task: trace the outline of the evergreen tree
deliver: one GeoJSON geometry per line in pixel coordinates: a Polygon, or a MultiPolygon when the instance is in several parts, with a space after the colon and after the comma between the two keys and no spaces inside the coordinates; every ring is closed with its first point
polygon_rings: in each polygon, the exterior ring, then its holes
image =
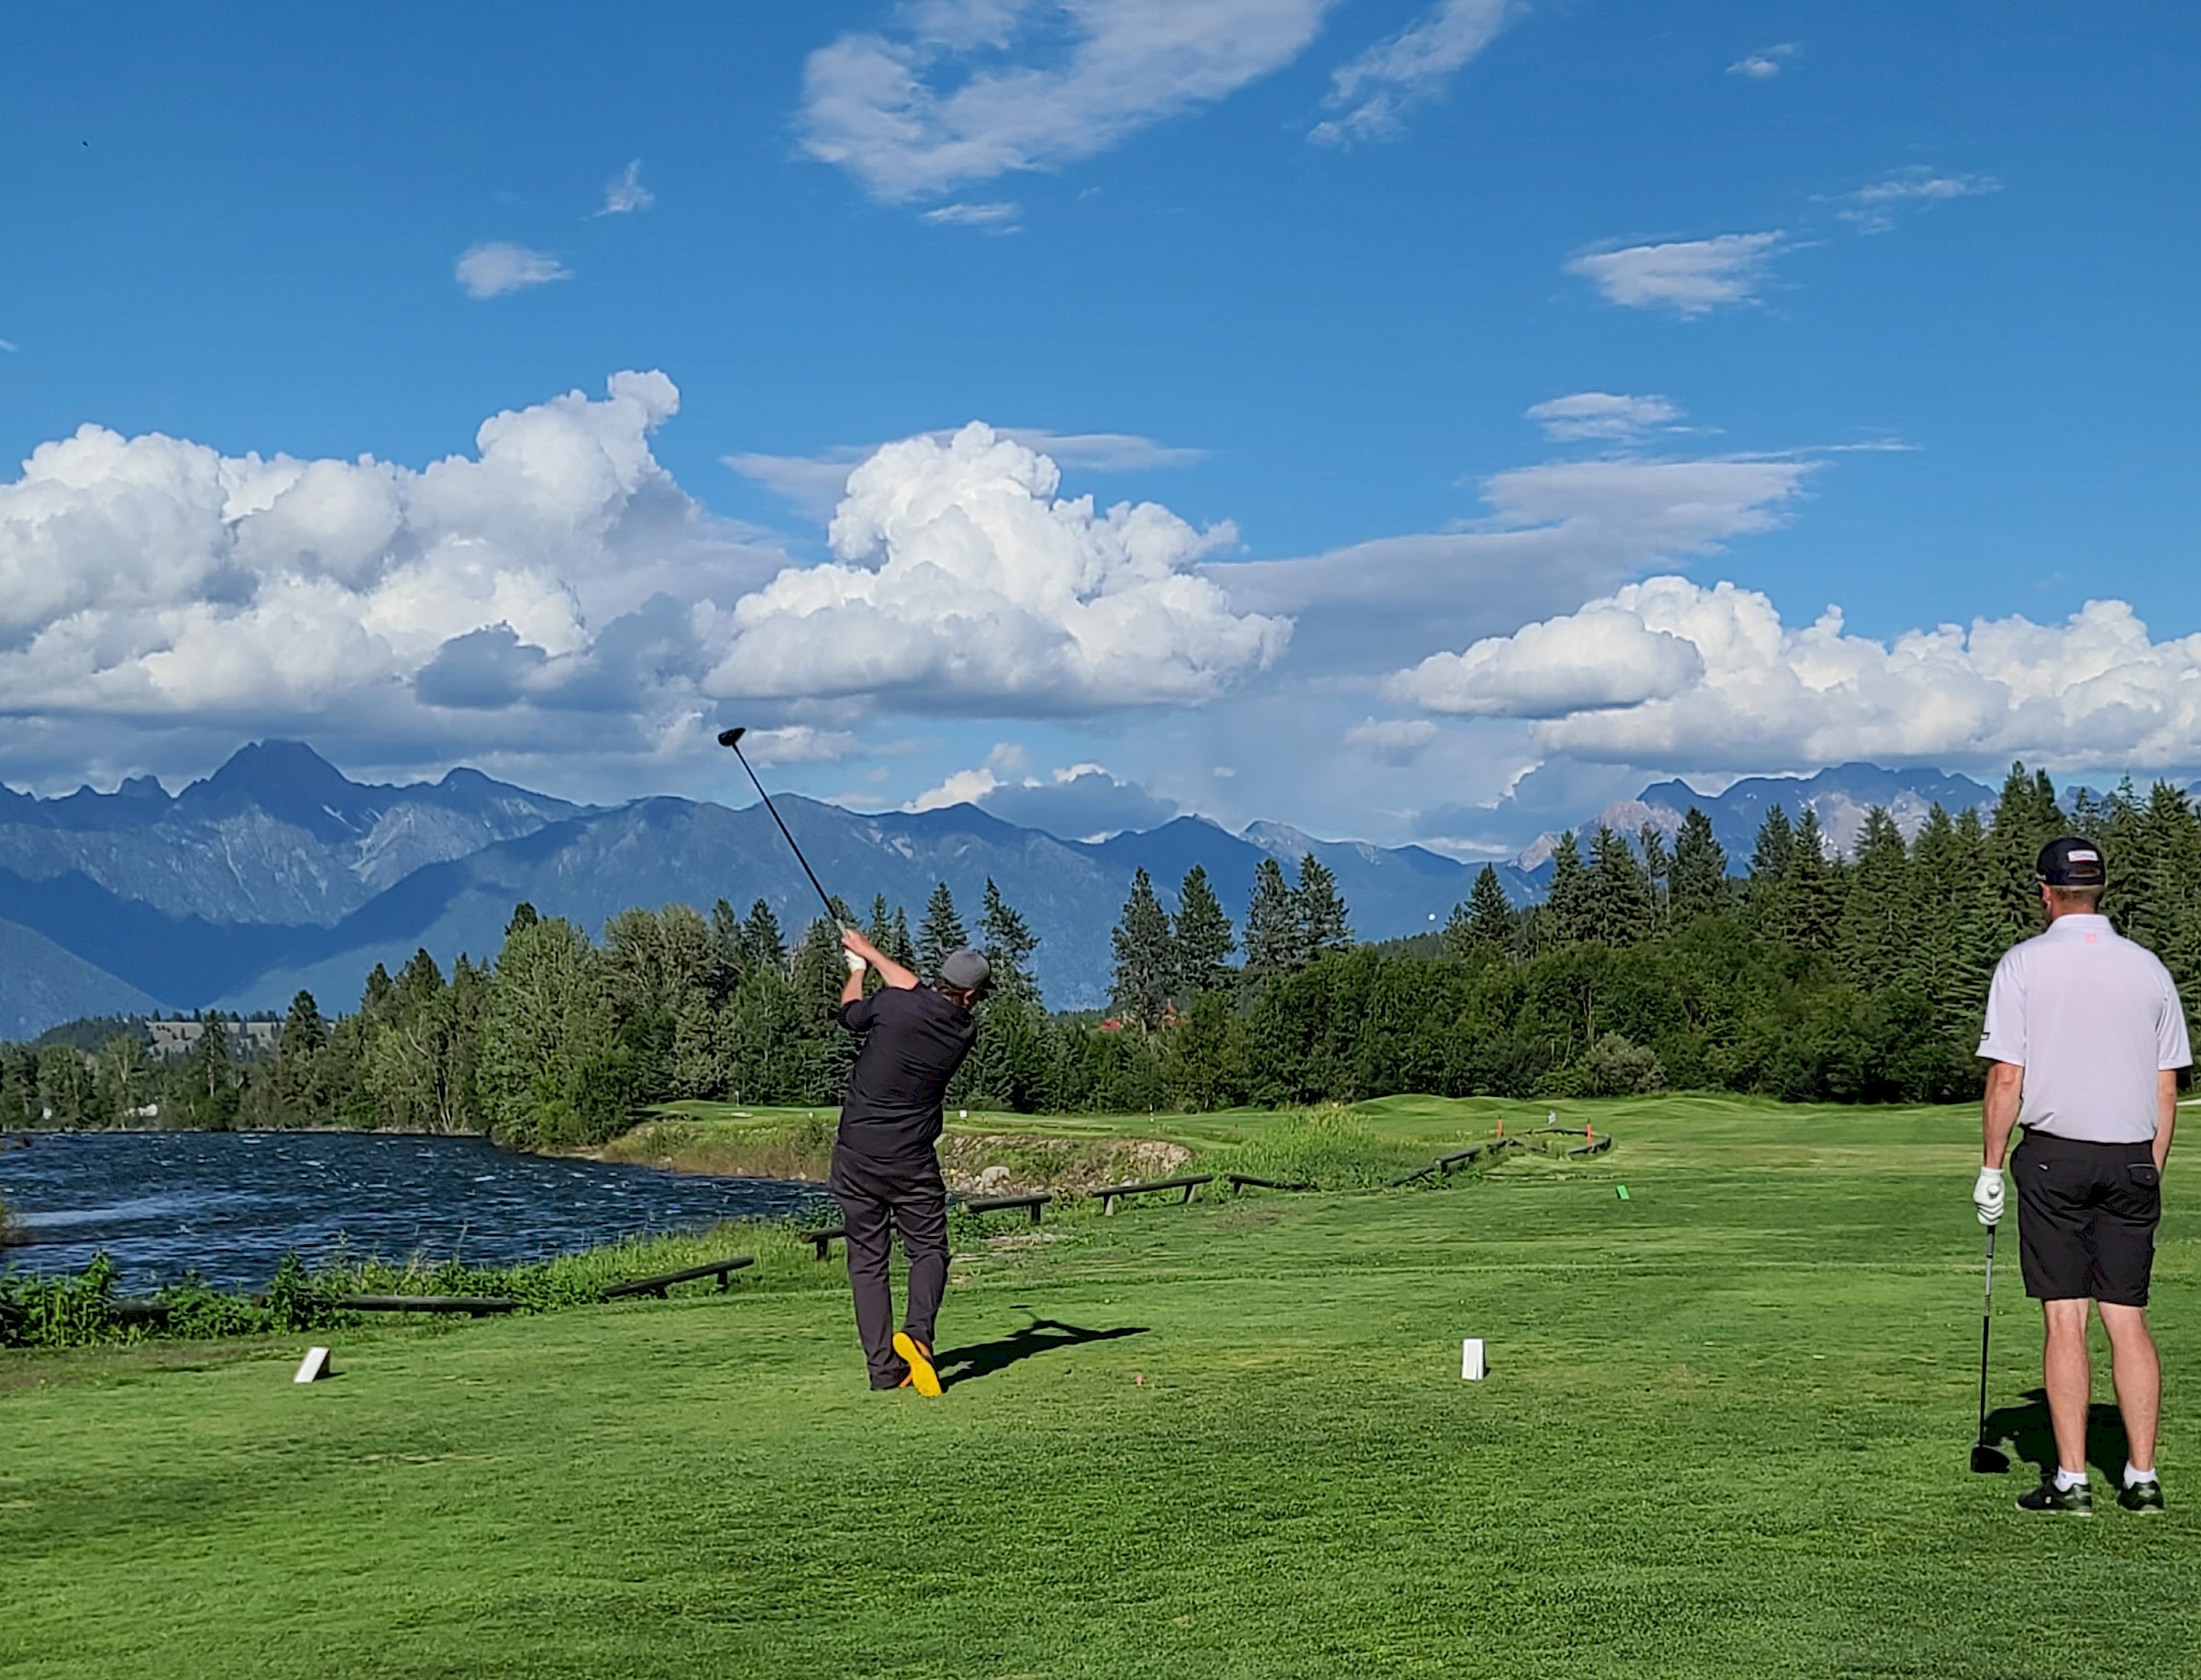
{"type": "Polygon", "coordinates": [[[1032,974],[1031,960],[1038,942],[1023,917],[1004,901],[991,877],[985,883],[979,926],[990,973],[990,992],[996,1003],[1012,999],[1033,1003],[1038,1001],[1038,990],[1032,974]]]}
{"type": "Polygon", "coordinates": [[[514,933],[521,929],[536,925],[540,919],[536,911],[530,901],[521,901],[515,903],[505,931],[507,938],[514,933]]]}
{"type": "Polygon", "coordinates": [[[1753,926],[1762,934],[1777,939],[1786,937],[1789,930],[1787,889],[1795,851],[1794,831],[1784,808],[1776,803],[1769,807],[1758,832],[1744,886],[1744,900],[1753,926]]]}
{"type": "Polygon", "coordinates": [[[1726,856],[1706,814],[1694,805],[1687,812],[1676,839],[1670,877],[1670,920],[1676,930],[1726,909],[1730,899],[1726,856]]]}
{"type": "Polygon", "coordinates": [[[1815,808],[1807,805],[1795,833],[1780,895],[1782,923],[1778,934],[1792,949],[1814,952],[1830,951],[1842,907],[1844,881],[1839,867],[1828,858],[1825,840],[1815,808]]]}
{"type": "Polygon", "coordinates": [[[743,975],[763,968],[784,976],[787,968],[787,954],[783,934],[776,916],[766,901],[760,898],[755,900],[742,925],[739,945],[743,975]]]}
{"type": "Polygon", "coordinates": [[[706,989],[713,1005],[722,1005],[738,986],[745,966],[742,922],[727,900],[722,896],[713,902],[710,919],[711,961],[706,978],[706,989]]]}
{"type": "Polygon", "coordinates": [[[1543,945],[1554,947],[1584,942],[1593,937],[1587,874],[1574,833],[1562,834],[1553,848],[1552,857],[1553,870],[1540,923],[1543,945]]]}
{"type": "Polygon", "coordinates": [[[946,882],[937,882],[928,899],[916,940],[917,969],[924,977],[936,976],[948,956],[969,945],[969,936],[946,882]]]}
{"type": "Polygon", "coordinates": [[[864,932],[870,942],[888,956],[895,956],[890,947],[894,937],[892,912],[883,892],[875,894],[864,924],[864,932]]]}
{"type": "Polygon", "coordinates": [[[1662,931],[1670,924],[1670,879],[1673,864],[1663,833],[1654,823],[1646,822],[1641,825],[1637,837],[1642,855],[1644,873],[1650,883],[1654,905],[1654,924],[1662,931]]]}
{"type": "Polygon", "coordinates": [[[1194,1112],[1229,1108],[1245,1100],[1248,1082],[1245,1025],[1222,990],[1212,989],[1196,995],[1180,1027],[1169,1036],[1163,1070],[1178,1100],[1194,1112]]]}
{"type": "Polygon", "coordinates": [[[1194,864],[1180,885],[1175,927],[1178,967],[1174,989],[1189,1000],[1229,989],[1234,979],[1228,960],[1237,946],[1233,926],[1201,865],[1194,864]]]}
{"type": "Polygon", "coordinates": [[[2041,925],[2036,864],[2041,848],[2065,832],[2066,822],[2046,772],[2029,773],[2022,763],[2014,763],[2003,784],[1988,824],[1987,851],[1993,897],[1998,908],[2004,934],[2013,942],[2030,936],[2041,925]]]}
{"type": "Polygon", "coordinates": [[[1654,927],[1654,906],[1650,881],[1626,840],[1609,825],[1600,823],[1591,840],[1591,857],[1583,890],[1582,936],[1590,942],[1616,947],[1632,945],[1650,936],[1654,927]]]}
{"type": "Polygon", "coordinates": [[[1849,889],[1834,934],[1834,948],[1840,970],[1852,984],[1870,994],[1892,988],[1900,973],[1914,911],[1908,850],[1896,822],[1885,808],[1874,807],[1867,814],[1855,851],[1849,889]]]}
{"type": "Polygon", "coordinates": [[[904,909],[897,904],[888,932],[888,941],[880,947],[883,953],[912,972],[918,972],[921,967],[916,947],[913,942],[904,909]]]}
{"type": "Polygon", "coordinates": [[[1300,947],[1306,960],[1351,948],[1354,942],[1347,909],[1333,873],[1311,852],[1300,858],[1294,897],[1300,932],[1300,947]]]}
{"type": "Polygon", "coordinates": [[[1114,962],[1110,1004],[1119,1018],[1150,1031],[1163,1024],[1168,1011],[1171,988],[1178,966],[1170,922],[1155,891],[1145,869],[1137,869],[1123,914],[1112,935],[1114,962]]]}
{"type": "Polygon", "coordinates": [[[1256,864],[1244,929],[1244,975],[1247,980],[1260,986],[1304,967],[1307,959],[1300,908],[1276,858],[1265,856],[1256,864]]]}
{"type": "Polygon", "coordinates": [[[1517,919],[1493,865],[1486,864],[1477,873],[1468,899],[1454,909],[1444,933],[1446,953],[1455,960],[1465,960],[1477,952],[1505,952],[1512,946],[1517,919]]]}

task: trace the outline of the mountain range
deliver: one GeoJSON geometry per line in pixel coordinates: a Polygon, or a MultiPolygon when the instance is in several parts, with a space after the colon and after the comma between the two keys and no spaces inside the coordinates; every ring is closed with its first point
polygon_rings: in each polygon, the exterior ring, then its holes
{"type": "MultiPolygon", "coordinates": [[[[446,965],[459,953],[493,956],[515,901],[573,919],[592,933],[627,906],[767,901],[791,935],[813,917],[815,899],[765,811],[664,797],[594,807],[550,798],[459,768],[437,781],[394,786],[355,783],[304,744],[271,741],[244,747],[216,773],[171,796],[149,777],[47,800],[0,788],[0,1036],[21,1037],[77,1015],[205,1008],[280,1010],[304,987],[331,1012],[354,1007],[365,975],[378,961],[393,969],[424,946],[446,965]]],[[[1477,868],[1423,848],[1322,841],[1267,822],[1234,834],[1197,816],[1100,841],[1067,841],[964,805],[921,812],[862,813],[791,795],[777,801],[823,880],[861,913],[877,893],[917,914],[936,882],[946,881],[968,921],[990,877],[1040,935],[1034,968],[1055,1007],[1092,1007],[1106,997],[1113,928],[1135,869],[1145,867],[1167,901],[1190,866],[1202,864],[1233,916],[1242,918],[1258,861],[1316,855],[1336,874],[1360,938],[1379,940],[1431,931],[1467,892],[1477,868]]],[[[1660,783],[1596,816],[1632,834],[1645,821],[1671,832],[1692,803],[1705,810],[1739,868],[1770,804],[1816,807],[1833,844],[1845,848],[1871,804],[1886,805],[1912,829],[1934,801],[1954,809],[1992,801],[1991,790],[1966,778],[1849,765],[1806,779],[1750,779],[1707,798],[1678,782],[1660,783]]],[[[1548,870],[1548,843],[1497,868],[1516,902],[1536,898],[1548,870]]]]}

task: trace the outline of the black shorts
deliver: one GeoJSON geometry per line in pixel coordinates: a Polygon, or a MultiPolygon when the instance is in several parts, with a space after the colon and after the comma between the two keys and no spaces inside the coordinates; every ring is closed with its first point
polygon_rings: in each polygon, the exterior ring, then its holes
{"type": "Polygon", "coordinates": [[[2021,1267],[2028,1295],[2038,1299],[2087,1299],[2111,1304],[2142,1308],[2148,1303],[2155,1230],[2161,1214],[2160,1176],[2153,1163],[2151,1144],[2096,1144],[2028,1132],[2012,1162],[2019,1203],[2021,1267]]]}

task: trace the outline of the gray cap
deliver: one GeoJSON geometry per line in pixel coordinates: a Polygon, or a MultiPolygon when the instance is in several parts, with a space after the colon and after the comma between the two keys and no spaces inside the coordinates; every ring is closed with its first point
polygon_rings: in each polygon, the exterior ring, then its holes
{"type": "Polygon", "coordinates": [[[990,978],[990,966],[985,956],[976,949],[965,948],[954,952],[942,961],[935,978],[938,984],[956,990],[978,991],[985,987],[990,978]]]}

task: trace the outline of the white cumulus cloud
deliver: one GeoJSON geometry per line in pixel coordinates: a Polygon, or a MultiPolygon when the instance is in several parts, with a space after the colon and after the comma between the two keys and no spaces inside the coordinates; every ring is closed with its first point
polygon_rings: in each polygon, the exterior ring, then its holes
{"type": "Polygon", "coordinates": [[[1461,653],[1439,653],[1392,680],[1388,690],[1393,699],[1442,713],[1541,718],[1634,704],[1676,693],[1702,675],[1702,659],[1692,643],[1672,634],[1648,628],[1638,615],[1620,607],[1593,604],[1573,614],[1524,626],[1509,636],[1485,638],[1461,653]]]}
{"type": "Polygon", "coordinates": [[[1293,61],[1312,39],[1335,0],[924,0],[899,8],[886,32],[847,32],[811,55],[805,69],[802,125],[809,154],[849,171],[881,202],[902,202],[1014,171],[1056,167],[1102,152],[1156,120],[1218,100],[1293,61]]]}
{"type": "Polygon", "coordinates": [[[1924,166],[1915,166],[1894,172],[1877,182],[1840,196],[1837,216],[1864,234],[1892,231],[1903,212],[1963,198],[1988,194],[2001,190],[1999,182],[1986,175],[1941,174],[1924,166]]]}
{"type": "Polygon", "coordinates": [[[570,272],[555,256],[509,242],[495,241],[474,244],[457,260],[454,275],[468,295],[478,300],[492,298],[526,288],[570,278],[570,272]]]}
{"type": "Polygon", "coordinates": [[[1325,103],[1342,114],[1315,127],[1310,138],[1332,145],[1383,138],[1398,132],[1404,112],[1441,94],[1453,76],[1492,41],[1522,8],[1515,0],[1440,0],[1403,29],[1352,59],[1333,72],[1333,89],[1325,103]]]}
{"type": "Polygon", "coordinates": [[[1526,413],[1554,439],[1563,441],[1596,440],[1633,441],[1648,431],[1671,426],[1680,418],[1683,411],[1663,396],[1638,396],[1587,391],[1534,403],[1526,413]]]}
{"type": "Polygon", "coordinates": [[[1688,319],[1721,306],[1754,301],[1769,277],[1771,263],[1783,249],[1785,235],[1777,231],[1726,235],[1702,239],[1643,245],[1579,254],[1566,263],[1567,271],[1589,280],[1610,303],[1632,308],[1665,307],[1688,319]]]}
{"type": "Polygon", "coordinates": [[[105,719],[156,730],[214,722],[362,739],[452,735],[468,749],[510,743],[519,732],[434,722],[436,709],[472,713],[541,703],[629,715],[645,735],[706,705],[693,687],[703,662],[669,590],[734,598],[775,569],[781,557],[747,548],[702,514],[654,459],[647,437],[678,408],[678,391],[661,372],[615,374],[600,400],[577,392],[483,422],[475,451],[415,470],[383,461],[238,457],[157,433],[129,438],[94,425],[39,447],[0,492],[0,714],[20,721],[15,734],[105,719]]]}
{"type": "Polygon", "coordinates": [[[639,177],[640,160],[630,160],[621,174],[606,185],[603,204],[597,214],[603,216],[631,214],[650,207],[654,203],[654,193],[641,184],[639,177]]]}
{"type": "Polygon", "coordinates": [[[1792,769],[1849,761],[1991,766],[2017,758],[2066,769],[2187,769],[2201,762],[2201,635],[2157,642],[2125,602],[2092,601],[2059,625],[2013,617],[1908,631],[1886,640],[1850,634],[1834,606],[1806,625],[1786,624],[1767,595],[1723,582],[1709,588],[1672,575],[1627,586],[1571,613],[1428,662],[1394,679],[1394,692],[1431,710],[1536,719],[1534,741],[1542,752],[1635,767],[1742,772],[1792,769]]]}
{"type": "Polygon", "coordinates": [[[1099,513],[1089,498],[1060,498],[1055,461],[975,422],[946,440],[924,436],[884,447],[852,472],[829,532],[835,562],[788,570],[737,603],[722,629],[726,647],[708,685],[715,694],[781,700],[885,695],[911,708],[971,713],[1005,706],[1054,710],[1203,701],[1277,657],[1290,631],[1287,619],[1233,611],[1222,588],[1191,569],[1200,558],[1236,539],[1228,525],[1201,533],[1157,503],[1121,503],[1099,513]]]}

